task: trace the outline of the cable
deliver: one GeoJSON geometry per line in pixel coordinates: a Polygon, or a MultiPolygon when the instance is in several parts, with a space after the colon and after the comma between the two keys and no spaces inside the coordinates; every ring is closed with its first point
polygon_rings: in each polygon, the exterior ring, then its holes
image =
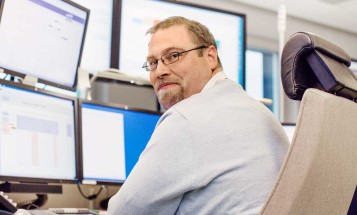
{"type": "Polygon", "coordinates": [[[36,209],[41,208],[35,204],[31,204],[27,206],[26,209],[27,210],[36,209]]]}
{"type": "Polygon", "coordinates": [[[33,200],[26,201],[24,202],[18,203],[18,208],[26,209],[27,210],[40,208],[42,206],[47,202],[48,198],[47,194],[36,194],[37,198],[33,200]]]}
{"type": "Polygon", "coordinates": [[[110,196],[106,198],[101,200],[99,204],[101,208],[102,209],[107,210],[109,201],[112,196],[110,196]]]}
{"type": "Polygon", "coordinates": [[[92,200],[96,199],[103,189],[103,186],[100,186],[100,187],[96,194],[94,194],[87,196],[83,194],[85,193],[83,193],[79,184],[77,184],[78,189],[80,193],[82,196],[83,197],[88,200],[92,200]]]}

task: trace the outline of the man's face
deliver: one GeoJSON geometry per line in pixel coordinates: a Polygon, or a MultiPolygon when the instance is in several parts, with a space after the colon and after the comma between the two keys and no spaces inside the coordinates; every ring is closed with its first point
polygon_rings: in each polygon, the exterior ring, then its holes
{"type": "MultiPolygon", "coordinates": [[[[217,61],[211,53],[212,51],[212,46],[206,49],[196,50],[185,53],[180,56],[178,61],[168,65],[163,64],[161,60],[158,61],[157,69],[150,72],[150,79],[160,103],[162,107],[166,110],[180,101],[189,97],[194,94],[199,93],[213,75],[213,68],[215,68],[217,61]],[[199,56],[199,51],[203,51],[203,56],[199,56]]],[[[192,40],[188,31],[181,25],[179,26],[173,26],[163,30],[160,30],[153,34],[148,45],[148,55],[147,60],[152,60],[159,59],[162,55],[173,52],[180,52],[201,46],[201,44],[195,44],[192,40]]],[[[213,49],[214,54],[216,54],[214,47],[213,49]]]]}

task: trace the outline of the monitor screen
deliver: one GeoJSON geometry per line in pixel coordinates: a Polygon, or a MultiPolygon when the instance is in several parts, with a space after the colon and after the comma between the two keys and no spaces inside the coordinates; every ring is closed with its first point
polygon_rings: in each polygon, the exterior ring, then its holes
{"type": "Polygon", "coordinates": [[[89,9],[90,11],[90,17],[88,25],[84,47],[80,67],[89,73],[94,74],[105,69],[110,68],[111,50],[112,23],[112,21],[114,0],[71,0],[89,9]]]}
{"type": "Polygon", "coordinates": [[[296,124],[294,123],[282,123],[283,128],[285,131],[289,139],[289,140],[291,144],[294,135],[296,124]]]}
{"type": "Polygon", "coordinates": [[[5,69],[5,72],[23,78],[28,74],[32,81],[37,78],[39,82],[70,90],[74,90],[77,82],[77,72],[80,62],[81,56],[89,14],[89,10],[68,0],[0,0],[2,3],[2,8],[0,24],[0,68],[5,69]]]}
{"type": "Polygon", "coordinates": [[[73,183],[78,180],[76,155],[77,139],[77,99],[54,93],[48,91],[40,90],[9,81],[0,80],[0,180],[5,181],[28,182],[64,182],[73,183]]]}
{"type": "Polygon", "coordinates": [[[145,147],[151,137],[153,131],[160,116],[158,112],[153,112],[136,109],[129,109],[122,106],[118,106],[90,101],[81,101],[80,104],[81,144],[82,162],[82,184],[119,183],[123,183],[131,171],[145,147]]]}
{"type": "Polygon", "coordinates": [[[224,70],[228,77],[238,83],[244,86],[245,57],[246,41],[246,24],[245,15],[186,3],[180,2],[152,0],[121,0],[122,7],[120,21],[119,64],[119,69],[123,72],[136,76],[140,76],[149,79],[149,74],[141,68],[147,57],[147,45],[149,37],[145,36],[147,30],[159,21],[171,16],[181,16],[198,21],[207,26],[215,37],[219,55],[223,65],[224,70]]]}

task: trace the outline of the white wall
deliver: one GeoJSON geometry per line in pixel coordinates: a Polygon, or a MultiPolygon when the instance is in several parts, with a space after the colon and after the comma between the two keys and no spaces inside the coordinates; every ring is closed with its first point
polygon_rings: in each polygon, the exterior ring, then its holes
{"type": "MultiPolygon", "coordinates": [[[[247,47],[266,49],[267,50],[278,51],[279,49],[277,26],[277,12],[258,8],[248,5],[233,1],[225,0],[203,0],[199,1],[191,0],[182,0],[182,2],[186,2],[196,4],[217,8],[229,11],[246,14],[247,20],[247,47]]],[[[340,30],[332,27],[311,22],[307,20],[300,19],[295,17],[289,16],[289,8],[287,8],[287,21],[286,38],[287,38],[294,33],[300,31],[308,31],[316,34],[334,43],[347,51],[353,59],[357,59],[357,34],[340,30]]]]}

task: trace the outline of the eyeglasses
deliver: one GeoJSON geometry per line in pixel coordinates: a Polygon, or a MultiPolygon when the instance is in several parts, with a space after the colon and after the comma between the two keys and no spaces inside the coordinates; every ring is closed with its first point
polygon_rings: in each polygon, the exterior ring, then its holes
{"type": "Polygon", "coordinates": [[[188,52],[195,50],[206,48],[208,48],[205,46],[200,46],[198,47],[180,52],[170,52],[163,55],[158,59],[145,62],[142,67],[143,68],[147,71],[152,71],[156,70],[158,65],[158,61],[161,60],[162,63],[166,65],[171,64],[178,61],[181,55],[188,52]]]}

